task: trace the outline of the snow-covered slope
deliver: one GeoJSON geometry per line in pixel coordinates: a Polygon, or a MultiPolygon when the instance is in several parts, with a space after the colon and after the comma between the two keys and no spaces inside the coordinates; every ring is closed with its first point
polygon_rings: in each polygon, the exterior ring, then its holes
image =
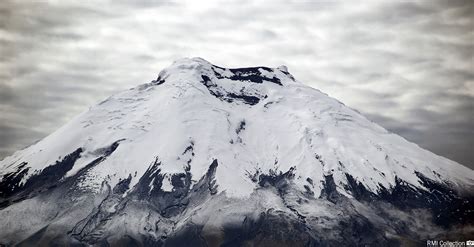
{"type": "MultiPolygon", "coordinates": [[[[308,215],[315,215],[314,207],[290,205],[304,197],[315,199],[325,198],[335,204],[335,198],[344,198],[356,202],[369,198],[388,201],[400,189],[422,196],[432,194],[434,189],[458,198],[472,195],[474,184],[474,171],[457,163],[429,152],[384,129],[338,101],[317,90],[296,81],[284,66],[277,68],[260,67],[236,69],[221,68],[199,58],[178,60],[161,72],[155,81],[112,96],[89,109],[55,132],[37,143],[0,161],[0,202],[4,208],[0,213],[26,210],[28,202],[60,188],[87,196],[98,200],[105,187],[109,188],[105,200],[115,193],[113,208],[123,202],[124,198],[149,201],[155,191],[158,208],[182,204],[166,195],[178,198],[191,197],[206,182],[211,197],[207,199],[206,204],[216,204],[212,210],[222,207],[221,199],[230,207],[257,198],[274,198],[268,194],[259,197],[255,196],[269,186],[277,188],[279,201],[282,197],[280,180],[291,181],[291,193],[285,188],[284,207],[294,214],[297,206],[308,215]]],[[[191,207],[187,203],[185,208],[172,213],[166,212],[159,217],[178,217],[181,221],[191,207]]],[[[14,237],[10,231],[0,231],[0,236],[11,237],[12,241],[24,240],[29,234],[14,237]]],[[[269,202],[260,208],[276,208],[281,202],[269,202]]],[[[13,225],[19,215],[2,220],[13,225]]],[[[37,220],[45,225],[59,218],[52,218],[37,220]]],[[[240,208],[247,213],[256,210],[249,206],[240,208]]],[[[72,198],[66,205],[77,205],[72,198]]],[[[237,218],[245,214],[232,211],[237,218]]],[[[91,206],[100,212],[101,207],[91,206]]]]}

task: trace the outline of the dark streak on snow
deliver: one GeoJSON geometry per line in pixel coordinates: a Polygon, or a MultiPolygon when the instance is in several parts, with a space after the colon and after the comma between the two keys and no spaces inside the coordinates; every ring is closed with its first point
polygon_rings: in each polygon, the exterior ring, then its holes
{"type": "MultiPolygon", "coordinates": [[[[158,158],[157,158],[140,179],[130,194],[132,197],[136,197],[137,199],[149,202],[163,217],[167,218],[175,216],[181,213],[186,208],[189,203],[190,191],[196,192],[206,188],[211,196],[217,193],[217,187],[215,179],[215,175],[218,164],[216,159],[213,161],[204,177],[191,188],[191,184],[192,178],[189,164],[185,168],[185,172],[173,174],[171,176],[171,184],[173,188],[171,191],[163,191],[162,186],[165,176],[162,174],[160,169],[161,163],[158,158]]],[[[191,151],[193,150],[189,148],[187,152],[191,151]]]]}
{"type": "Polygon", "coordinates": [[[0,208],[6,207],[12,203],[20,201],[52,188],[56,187],[59,181],[74,165],[75,161],[81,157],[80,155],[83,151],[82,148],[79,148],[67,155],[60,161],[56,161],[56,163],[45,168],[40,172],[31,176],[24,184],[20,183],[22,177],[28,172],[28,168],[22,171],[22,170],[26,163],[22,164],[17,171],[17,172],[4,175],[0,189],[1,193],[0,208]]]}
{"type": "MultiPolygon", "coordinates": [[[[75,163],[81,156],[83,149],[79,148],[67,155],[60,161],[43,169],[40,173],[32,175],[24,184],[20,184],[18,178],[23,177],[27,172],[19,172],[27,163],[23,163],[19,168],[16,177],[10,177],[6,180],[2,180],[0,190],[3,191],[2,196],[0,196],[0,209],[4,208],[12,204],[28,198],[31,198],[43,192],[60,187],[66,186],[71,190],[73,190],[73,185],[76,181],[78,177],[83,175],[86,171],[104,160],[115,151],[119,144],[124,138],[111,144],[109,147],[96,150],[96,153],[102,155],[80,170],[73,176],[64,179],[65,174],[72,169],[75,163]],[[13,190],[4,191],[5,188],[13,188],[13,190]]],[[[24,171],[29,169],[26,167],[24,171]]]]}
{"type": "Polygon", "coordinates": [[[337,191],[336,187],[337,188],[332,174],[328,175],[324,176],[323,188],[320,195],[320,198],[324,198],[333,203],[337,203],[340,199],[343,196],[337,191]]]}
{"type": "Polygon", "coordinates": [[[441,226],[448,227],[457,224],[470,224],[474,223],[474,212],[471,207],[474,203],[474,197],[471,196],[463,197],[450,188],[449,185],[440,183],[432,180],[417,171],[416,173],[421,183],[428,191],[416,187],[396,177],[395,182],[395,186],[389,188],[379,185],[381,189],[376,193],[369,191],[364,185],[353,178],[350,174],[346,174],[348,184],[344,187],[347,191],[351,192],[355,199],[367,202],[382,201],[390,203],[400,209],[405,210],[416,209],[420,208],[429,209],[433,214],[435,223],[441,226]]]}
{"type": "MultiPolygon", "coordinates": [[[[239,126],[237,127],[235,131],[237,135],[237,141],[238,143],[242,143],[242,139],[240,135],[239,134],[244,130],[245,130],[246,123],[245,120],[243,120],[239,122],[239,126]]],[[[230,142],[233,144],[233,141],[230,142]]]]}

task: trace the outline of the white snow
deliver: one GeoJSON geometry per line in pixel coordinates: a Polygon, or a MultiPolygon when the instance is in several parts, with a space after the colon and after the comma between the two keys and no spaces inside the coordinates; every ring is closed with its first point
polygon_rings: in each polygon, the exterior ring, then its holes
{"type": "Polygon", "coordinates": [[[170,174],[166,174],[163,180],[162,181],[162,185],[161,189],[166,192],[168,192],[172,191],[173,187],[171,183],[171,179],[170,174]]]}

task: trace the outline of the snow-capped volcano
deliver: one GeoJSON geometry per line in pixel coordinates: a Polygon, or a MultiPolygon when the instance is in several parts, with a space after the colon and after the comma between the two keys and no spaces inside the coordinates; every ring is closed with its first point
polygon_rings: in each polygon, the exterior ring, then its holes
{"type": "Polygon", "coordinates": [[[403,241],[417,241],[432,235],[453,234],[453,229],[473,223],[474,171],[423,149],[384,129],[343,104],[321,92],[297,81],[284,66],[273,68],[262,67],[231,69],[218,67],[200,58],[178,60],[161,72],[156,80],[110,97],[89,109],[46,138],[0,162],[0,224],[7,227],[0,228],[0,243],[113,244],[181,246],[187,242],[192,245],[322,245],[386,243],[399,244],[403,241]]]}

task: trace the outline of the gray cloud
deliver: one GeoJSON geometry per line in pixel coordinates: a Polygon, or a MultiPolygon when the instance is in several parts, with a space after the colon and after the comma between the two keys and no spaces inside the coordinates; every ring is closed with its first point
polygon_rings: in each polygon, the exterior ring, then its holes
{"type": "Polygon", "coordinates": [[[226,1],[218,3],[145,0],[137,1],[80,1],[61,1],[0,1],[0,8],[0,134],[0,158],[47,135],[89,106],[113,93],[154,79],[159,71],[177,58],[199,56],[219,65],[233,67],[263,65],[276,67],[284,63],[298,79],[325,92],[367,115],[372,120],[429,150],[474,168],[474,153],[469,150],[474,144],[473,122],[474,110],[474,2],[470,1],[298,1],[284,2],[226,1]]]}

